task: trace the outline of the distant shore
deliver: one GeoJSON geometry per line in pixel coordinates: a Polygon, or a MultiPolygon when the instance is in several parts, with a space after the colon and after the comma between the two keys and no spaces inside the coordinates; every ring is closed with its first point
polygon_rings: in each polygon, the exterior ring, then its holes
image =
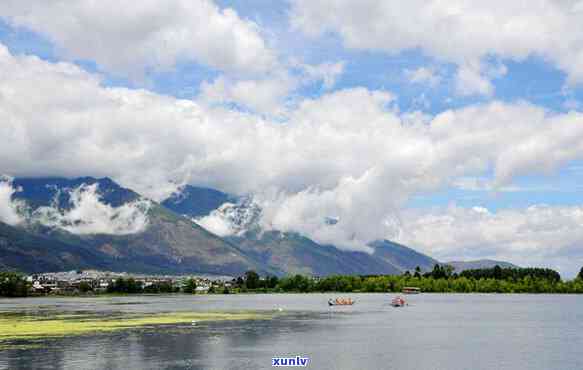
{"type": "Polygon", "coordinates": [[[579,294],[583,293],[583,277],[580,273],[576,279],[564,281],[555,270],[543,268],[502,268],[498,266],[483,269],[467,270],[457,274],[448,266],[435,265],[433,271],[422,273],[419,267],[412,273],[408,271],[401,275],[368,275],[364,276],[338,275],[319,277],[296,275],[279,278],[275,276],[260,276],[254,271],[247,271],[244,275],[230,281],[187,278],[180,280],[162,279],[158,277],[128,278],[120,277],[105,281],[103,279],[91,281],[55,282],[36,280],[31,283],[30,279],[16,273],[0,272],[0,296],[91,296],[139,294],[159,294],[182,293],[190,294],[297,293],[328,293],[335,294],[364,293],[402,293],[404,287],[413,287],[424,293],[520,293],[579,294]],[[62,290],[60,285],[67,285],[62,290]]]}

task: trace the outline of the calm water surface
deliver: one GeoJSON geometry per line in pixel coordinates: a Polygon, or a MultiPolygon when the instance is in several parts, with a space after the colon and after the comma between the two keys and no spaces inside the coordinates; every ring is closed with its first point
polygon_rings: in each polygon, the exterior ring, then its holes
{"type": "Polygon", "coordinates": [[[284,309],[283,314],[272,320],[203,323],[194,327],[187,325],[167,326],[149,329],[132,329],[121,332],[43,340],[37,348],[0,350],[0,369],[271,369],[271,357],[304,355],[310,358],[309,369],[445,369],[583,369],[583,296],[559,295],[464,295],[424,294],[408,297],[411,305],[404,308],[393,308],[388,305],[392,296],[381,294],[351,294],[358,301],[353,307],[328,308],[326,303],[331,294],[311,294],[307,295],[277,294],[273,295],[143,296],[104,298],[34,298],[14,300],[0,300],[0,311],[20,311],[35,312],[39,310],[115,312],[223,311],[284,309]]]}

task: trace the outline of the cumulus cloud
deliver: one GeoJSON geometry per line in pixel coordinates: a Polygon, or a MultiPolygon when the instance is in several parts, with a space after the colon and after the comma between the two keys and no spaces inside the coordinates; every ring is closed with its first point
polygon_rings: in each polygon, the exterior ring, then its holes
{"type": "Polygon", "coordinates": [[[287,73],[283,73],[261,79],[241,80],[231,79],[221,75],[211,82],[202,82],[201,87],[200,100],[208,104],[225,103],[235,103],[259,113],[267,113],[276,116],[282,116],[285,112],[285,101],[290,93],[298,86],[298,80],[294,78],[287,73]]]}
{"type": "Polygon", "coordinates": [[[145,91],[102,86],[99,77],[68,63],[50,63],[31,56],[15,56],[0,46],[0,136],[4,138],[0,158],[4,171],[14,176],[108,176],[152,199],[162,200],[181,185],[188,183],[216,188],[238,194],[253,194],[264,210],[261,222],[268,227],[304,232],[308,236],[346,248],[367,250],[363,242],[395,235],[404,203],[413,196],[449,186],[460,177],[493,174],[492,187],[498,187],[511,183],[516,176],[534,173],[549,173],[572,160],[583,158],[583,115],[579,112],[555,113],[525,102],[508,103],[494,102],[445,111],[434,116],[401,114],[395,104],[395,96],[389,92],[355,88],[330,92],[320,97],[300,100],[288,111],[284,122],[239,110],[209,106],[196,101],[182,100],[145,91]],[[338,222],[330,226],[326,217],[338,217],[338,222]]]}
{"type": "Polygon", "coordinates": [[[322,81],[322,87],[327,90],[333,88],[336,82],[339,77],[344,72],[345,62],[339,62],[333,63],[327,62],[316,65],[301,64],[300,66],[304,71],[308,80],[322,81]]]}
{"type": "Polygon", "coordinates": [[[22,215],[24,204],[17,200],[13,200],[11,196],[19,190],[13,187],[11,179],[5,176],[0,176],[0,221],[10,225],[16,225],[21,223],[25,220],[22,215]]]}
{"type": "Polygon", "coordinates": [[[460,95],[464,96],[475,95],[484,95],[489,96],[493,94],[494,88],[490,80],[481,74],[479,70],[467,66],[463,66],[458,69],[456,77],[456,92],[460,95]]]}
{"type": "Polygon", "coordinates": [[[455,77],[455,85],[456,93],[463,96],[478,95],[490,96],[494,94],[494,87],[492,83],[492,79],[499,78],[503,76],[507,73],[507,69],[505,65],[501,64],[496,65],[475,61],[472,63],[464,63],[459,67],[455,77]]]}
{"type": "Polygon", "coordinates": [[[485,57],[493,55],[506,59],[521,61],[530,56],[541,56],[566,73],[569,83],[576,84],[583,82],[583,26],[580,20],[583,13],[580,2],[547,0],[534,2],[513,2],[498,0],[485,2],[477,0],[432,1],[418,0],[409,1],[387,0],[368,0],[365,7],[361,2],[329,0],[293,0],[290,20],[293,26],[309,35],[316,36],[329,32],[339,35],[347,48],[370,50],[377,50],[393,53],[418,48],[428,55],[437,59],[455,63],[463,68],[460,72],[462,80],[473,82],[474,92],[489,93],[486,75],[480,75],[464,66],[468,61],[479,61],[485,57]]]}
{"type": "Polygon", "coordinates": [[[290,63],[288,70],[279,69],[261,78],[249,79],[239,79],[222,75],[216,78],[211,82],[206,81],[201,84],[199,97],[199,101],[210,105],[228,103],[234,103],[257,113],[280,117],[285,117],[296,102],[289,96],[300,87],[321,82],[323,90],[327,90],[333,87],[338,77],[344,72],[344,62],[330,63],[324,63],[316,65],[305,64],[294,61],[290,63]]]}
{"type": "Polygon", "coordinates": [[[440,260],[489,258],[511,261],[519,265],[528,265],[549,266],[559,268],[572,278],[578,270],[583,256],[583,206],[552,206],[539,205],[521,209],[508,209],[492,212],[483,207],[464,208],[453,206],[443,209],[436,209],[429,212],[409,211],[402,224],[403,231],[399,239],[403,243],[416,247],[431,254],[440,260]]]}
{"type": "Polygon", "coordinates": [[[61,228],[75,234],[105,234],[122,235],[139,233],[145,230],[148,225],[147,213],[151,203],[147,200],[143,199],[124,204],[118,207],[113,207],[103,202],[98,191],[98,184],[84,185],[70,191],[70,208],[59,208],[58,204],[40,207],[33,211],[30,217],[30,222],[38,222],[46,226],[61,228]]]}
{"type": "Polygon", "coordinates": [[[411,83],[426,84],[431,87],[435,87],[439,84],[441,80],[441,76],[439,74],[434,68],[430,67],[420,67],[413,70],[405,69],[405,75],[411,83]]]}
{"type": "Polygon", "coordinates": [[[38,0],[32,1],[6,0],[0,9],[0,16],[16,27],[22,27],[37,32],[51,40],[59,49],[62,55],[72,60],[91,60],[107,71],[131,76],[152,69],[168,69],[183,61],[194,61],[224,71],[247,74],[260,74],[270,70],[277,64],[276,55],[268,46],[258,25],[248,20],[241,19],[235,11],[229,8],[221,9],[210,0],[169,0],[162,3],[152,0],[121,2],[111,0],[101,1],[97,4],[90,0],[68,1],[50,1],[38,0]]]}

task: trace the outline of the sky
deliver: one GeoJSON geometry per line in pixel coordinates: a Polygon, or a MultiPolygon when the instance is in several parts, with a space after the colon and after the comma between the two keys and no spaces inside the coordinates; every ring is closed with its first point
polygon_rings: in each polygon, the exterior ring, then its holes
{"type": "MultiPolygon", "coordinates": [[[[107,176],[159,202],[186,184],[213,187],[230,193],[251,195],[263,210],[261,222],[265,228],[301,232],[317,241],[350,250],[368,250],[367,242],[381,238],[396,240],[442,260],[501,259],[525,266],[546,266],[558,269],[564,276],[573,277],[583,265],[583,27],[583,0],[498,1],[342,0],[239,1],[181,0],[128,2],[77,0],[5,0],[0,10],[0,136],[0,173],[11,176],[107,176]]],[[[6,205],[0,215],[15,220],[14,205],[7,204],[14,189],[0,188],[0,198],[6,205]]]]}

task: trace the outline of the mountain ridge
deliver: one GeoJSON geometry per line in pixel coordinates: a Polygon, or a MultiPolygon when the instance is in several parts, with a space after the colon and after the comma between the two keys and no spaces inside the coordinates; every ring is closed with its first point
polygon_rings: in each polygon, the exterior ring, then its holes
{"type": "MultiPolygon", "coordinates": [[[[379,240],[369,243],[372,253],[344,250],[332,245],[323,245],[299,233],[260,229],[258,222],[262,210],[251,198],[235,196],[213,189],[188,185],[161,203],[148,200],[132,190],[122,187],[110,178],[79,177],[75,178],[44,177],[40,178],[15,178],[11,184],[18,190],[12,195],[13,200],[25,202],[31,215],[41,215],[17,227],[2,224],[0,230],[0,266],[37,272],[41,269],[96,268],[117,271],[152,273],[203,273],[225,275],[239,275],[250,269],[266,274],[284,275],[297,273],[321,276],[336,274],[399,274],[419,268],[427,272],[440,262],[409,247],[387,240],[379,240]],[[234,224],[231,234],[220,237],[195,222],[210,215],[225,216],[227,221],[234,224]],[[144,201],[149,203],[147,207],[138,207],[144,201]],[[90,207],[101,207],[99,213],[90,207]],[[84,219],[83,215],[97,219],[84,219]]],[[[459,268],[464,263],[453,261],[459,268]]]]}
{"type": "MultiPolygon", "coordinates": [[[[190,220],[169,210],[155,202],[151,201],[148,209],[135,211],[143,213],[147,222],[142,230],[118,234],[98,233],[76,234],[57,226],[43,224],[43,217],[38,218],[24,224],[20,229],[31,237],[41,238],[52,246],[75,245],[81,250],[94,253],[95,260],[103,262],[94,267],[107,268],[114,271],[161,273],[170,272],[183,273],[242,274],[245,270],[253,269],[263,272],[272,272],[244,254],[238,247],[213,234],[190,220]]],[[[85,177],[72,179],[51,178],[21,179],[13,179],[13,186],[19,189],[14,195],[14,199],[26,202],[33,215],[35,211],[50,209],[52,218],[48,221],[55,222],[54,218],[64,217],[68,223],[64,227],[77,228],[84,221],[91,226],[91,221],[68,218],[61,215],[76,214],[83,210],[84,204],[72,202],[74,190],[83,192],[84,187],[98,185],[88,191],[98,192],[100,196],[89,199],[93,202],[99,201],[113,208],[105,208],[104,213],[96,216],[107,219],[92,220],[95,225],[105,222],[132,222],[133,218],[121,219],[130,212],[120,213],[112,213],[116,206],[125,207],[142,197],[131,190],[120,186],[112,180],[107,178],[99,179],[85,177]]],[[[45,261],[39,256],[46,256],[45,250],[34,243],[38,248],[38,263],[42,265],[45,261]]],[[[5,260],[7,255],[1,255],[0,260],[3,264],[15,267],[14,260],[8,265],[5,260]]],[[[24,264],[30,269],[30,264],[24,264]]]]}

